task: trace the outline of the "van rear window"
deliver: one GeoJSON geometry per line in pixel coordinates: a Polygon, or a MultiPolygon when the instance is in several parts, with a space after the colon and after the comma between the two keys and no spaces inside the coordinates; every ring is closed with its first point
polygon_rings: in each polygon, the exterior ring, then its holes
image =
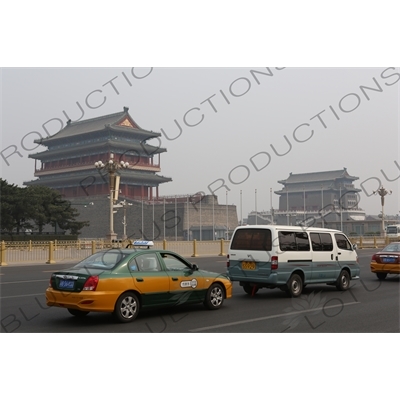
{"type": "Polygon", "coordinates": [[[231,247],[232,250],[246,250],[271,251],[272,247],[271,232],[269,229],[258,229],[241,229],[237,230],[232,240],[231,247]]]}

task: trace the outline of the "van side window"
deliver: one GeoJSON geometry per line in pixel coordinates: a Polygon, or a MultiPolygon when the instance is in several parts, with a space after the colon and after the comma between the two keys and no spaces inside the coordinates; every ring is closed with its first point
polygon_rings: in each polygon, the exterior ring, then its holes
{"type": "Polygon", "coordinates": [[[310,251],[310,245],[309,241],[308,234],[304,232],[296,232],[296,238],[297,250],[300,251],[310,251]]]}
{"type": "Polygon", "coordinates": [[[308,234],[304,232],[288,232],[280,231],[278,235],[279,239],[279,244],[280,250],[285,251],[310,251],[310,246],[308,236],[308,234]]]}
{"type": "Polygon", "coordinates": [[[335,238],[337,243],[338,248],[346,250],[351,250],[353,249],[351,245],[345,236],[341,234],[335,234],[335,238]]]}
{"type": "Polygon", "coordinates": [[[271,251],[272,247],[271,231],[268,229],[240,229],[236,231],[236,232],[232,240],[231,249],[234,250],[246,250],[267,251],[271,251]]]}
{"type": "Polygon", "coordinates": [[[311,233],[310,235],[312,243],[312,247],[313,251],[333,251],[333,244],[331,236],[329,233],[311,233]]]}

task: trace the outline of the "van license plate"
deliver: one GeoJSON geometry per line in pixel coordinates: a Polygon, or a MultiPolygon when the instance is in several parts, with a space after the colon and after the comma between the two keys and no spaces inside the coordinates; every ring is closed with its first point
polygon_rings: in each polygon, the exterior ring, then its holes
{"type": "Polygon", "coordinates": [[[251,261],[242,261],[241,266],[243,271],[244,270],[254,270],[256,269],[256,265],[255,262],[251,261]]]}

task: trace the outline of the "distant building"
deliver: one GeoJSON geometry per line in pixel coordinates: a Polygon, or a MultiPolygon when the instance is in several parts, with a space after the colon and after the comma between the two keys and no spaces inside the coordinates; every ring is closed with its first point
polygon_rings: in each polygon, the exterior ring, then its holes
{"type": "Polygon", "coordinates": [[[281,190],[274,192],[280,196],[279,201],[279,212],[299,214],[299,217],[305,214],[315,217],[320,216],[321,221],[323,214],[326,221],[340,221],[340,214],[344,220],[365,220],[365,211],[359,208],[359,195],[360,189],[355,188],[353,182],[360,178],[349,175],[346,168],[342,170],[297,174],[291,173],[287,179],[277,182],[284,186],[281,190]]]}
{"type": "Polygon", "coordinates": [[[359,207],[361,189],[356,188],[353,182],[360,178],[350,175],[346,168],[339,170],[295,174],[291,173],[287,179],[278,181],[284,188],[275,192],[279,197],[279,209],[266,212],[253,212],[248,215],[248,224],[263,224],[298,225],[302,224],[335,229],[342,229],[347,233],[351,234],[379,233],[379,220],[366,217],[366,212],[359,207]]]}
{"type": "Polygon", "coordinates": [[[159,186],[173,179],[156,174],[161,171],[161,154],[167,152],[165,148],[149,144],[149,140],[160,138],[162,134],[142,129],[129,114],[129,109],[125,107],[122,112],[77,122],[68,121],[66,127],[53,136],[34,141],[48,149],[28,156],[35,160],[34,180],[23,183],[28,186],[41,185],[58,190],[80,213],[79,220],[89,220],[90,226],[82,229],[81,237],[90,238],[103,238],[109,232],[110,210],[110,188],[107,174],[96,169],[95,164],[98,160],[105,163],[114,155],[114,160],[128,162],[130,167],[118,171],[120,178],[118,197],[114,213],[114,231],[120,238],[124,236],[137,239],[142,238],[157,240],[167,239],[172,240],[211,240],[227,238],[238,224],[236,206],[220,205],[216,196],[198,194],[171,196],[160,196],[159,186]],[[121,208],[120,201],[124,201],[125,206],[121,208]]]}
{"type": "Polygon", "coordinates": [[[128,113],[126,106],[122,112],[77,122],[68,121],[66,127],[51,137],[34,140],[48,149],[28,156],[36,161],[34,176],[39,179],[23,183],[28,186],[41,185],[56,189],[66,197],[83,197],[109,194],[109,187],[108,178],[98,171],[93,164],[98,161],[108,162],[112,153],[115,159],[129,162],[130,166],[127,170],[121,170],[120,195],[130,199],[151,199],[158,196],[158,189],[160,184],[173,180],[156,174],[161,171],[160,160],[160,154],[166,152],[165,148],[150,145],[146,142],[153,138],[158,138],[162,134],[141,129],[128,113]],[[157,190],[153,195],[153,188],[157,190]]]}

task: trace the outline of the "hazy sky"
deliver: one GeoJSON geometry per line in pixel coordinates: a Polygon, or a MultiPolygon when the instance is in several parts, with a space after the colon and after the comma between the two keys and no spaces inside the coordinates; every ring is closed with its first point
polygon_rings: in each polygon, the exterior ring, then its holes
{"type": "MultiPolygon", "coordinates": [[[[27,154],[43,151],[44,147],[34,149],[33,139],[55,133],[67,119],[63,111],[73,120],[82,116],[76,102],[83,106],[85,119],[121,111],[127,105],[133,118],[143,129],[164,132],[161,145],[169,151],[161,156],[162,174],[174,180],[160,187],[160,195],[191,193],[216,189],[223,179],[230,190],[228,201],[239,206],[241,189],[244,215],[255,208],[254,192],[257,188],[258,210],[270,209],[270,188],[277,190],[282,187],[277,181],[287,178],[290,172],[297,173],[348,168],[349,173],[361,178],[354,183],[359,187],[365,185],[359,205],[372,215],[380,212],[380,199],[370,194],[380,183],[394,193],[386,199],[386,213],[399,213],[399,74],[388,67],[366,68],[287,68],[280,71],[271,66],[271,76],[252,75],[251,68],[208,69],[162,68],[133,70],[137,77],[149,75],[142,79],[133,78],[130,67],[116,68],[1,69],[1,155],[1,177],[21,186],[23,181],[34,179],[34,162],[27,154]],[[366,91],[369,101],[359,86],[377,87],[381,86],[381,91],[366,91]],[[181,137],[177,126],[175,119],[182,128],[181,137]]],[[[139,65],[208,66],[280,64],[303,66],[353,66],[390,64],[399,65],[397,3],[391,0],[365,3],[337,0],[334,4],[315,0],[280,2],[259,1],[231,2],[204,1],[200,4],[186,1],[152,2],[120,1],[113,3],[71,1],[65,4],[39,1],[3,2],[0,29],[2,36],[1,66],[74,66],[139,65]]],[[[361,382],[371,362],[388,363],[382,357],[365,353],[365,344],[359,336],[352,344],[352,354],[361,382]]],[[[252,337],[247,343],[251,351],[259,352],[262,344],[252,337]]],[[[219,338],[208,334],[206,352],[219,338]]],[[[225,203],[225,188],[216,191],[221,203],[225,203]]],[[[275,360],[283,359],[281,350],[288,347],[278,345],[275,360]]],[[[303,338],[314,349],[317,336],[303,338]]],[[[19,376],[11,373],[6,381],[14,383],[19,376]]],[[[370,392],[370,385],[357,385],[357,393],[365,387],[370,392]]],[[[273,195],[273,206],[278,207],[278,197],[273,195]]],[[[196,336],[196,346],[202,343],[203,337],[196,336]]],[[[317,345],[317,349],[325,345],[325,337],[317,345]]],[[[392,390],[390,384],[378,391],[392,390]]],[[[28,340],[27,354],[33,350],[28,340]]],[[[10,366],[16,358],[10,353],[10,366]]],[[[238,362],[236,352],[231,362],[238,362]]],[[[177,357],[166,357],[169,363],[177,357]]]]}
{"type": "MultiPolygon", "coordinates": [[[[161,174],[174,180],[160,186],[160,195],[188,194],[215,191],[221,204],[225,204],[228,191],[228,203],[237,205],[239,219],[241,210],[244,217],[257,206],[258,211],[271,209],[270,192],[283,188],[277,181],[287,178],[290,173],[303,173],[347,168],[349,174],[359,177],[355,184],[361,190],[360,207],[370,214],[378,214],[380,210],[380,198],[371,194],[380,184],[394,193],[386,197],[385,210],[387,214],[399,214],[400,161],[399,156],[399,97],[400,69],[392,67],[370,68],[294,68],[272,67],[223,68],[7,68],[2,71],[3,116],[2,123],[2,177],[10,183],[21,185],[25,181],[34,179],[34,162],[28,155],[45,149],[34,144],[33,140],[55,134],[68,119],[86,119],[120,111],[127,106],[132,117],[141,128],[163,133],[159,145],[168,149],[161,157],[161,174]]],[[[278,195],[272,194],[272,207],[278,208],[278,195]]]]}

